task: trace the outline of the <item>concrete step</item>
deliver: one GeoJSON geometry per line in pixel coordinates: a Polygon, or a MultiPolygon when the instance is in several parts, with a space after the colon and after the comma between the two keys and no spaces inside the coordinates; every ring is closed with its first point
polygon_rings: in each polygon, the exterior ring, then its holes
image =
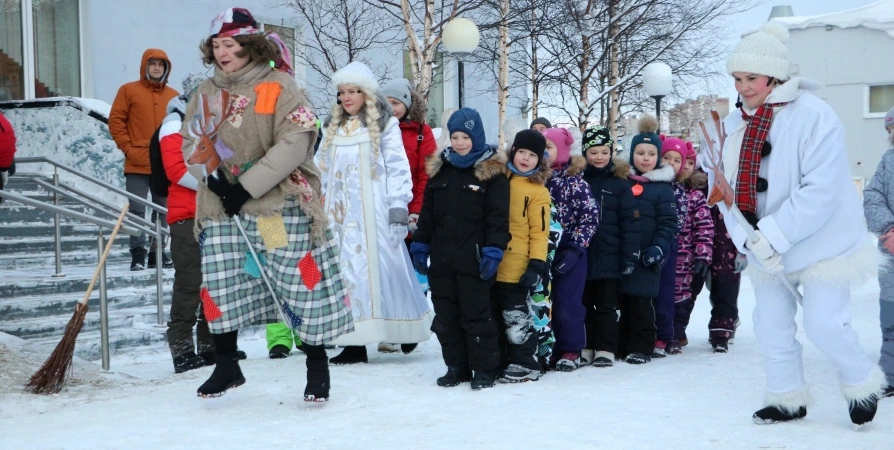
{"type": "MultiPolygon", "coordinates": [[[[22,319],[43,318],[62,315],[69,315],[74,309],[76,304],[81,301],[83,295],[71,294],[56,294],[54,295],[19,297],[10,299],[0,300],[0,323],[17,321],[22,319]]],[[[143,288],[127,288],[107,291],[109,311],[132,308],[151,307],[156,307],[156,291],[154,286],[143,288]]],[[[89,311],[99,311],[99,290],[95,290],[88,302],[89,311]]],[[[167,304],[171,303],[172,285],[168,284],[163,286],[163,301],[167,304]]]]}
{"type": "MultiPolygon", "coordinates": [[[[12,239],[32,237],[46,237],[53,238],[55,235],[55,229],[53,221],[43,223],[23,222],[0,223],[0,246],[2,246],[4,241],[12,239]]],[[[60,232],[62,236],[90,236],[95,238],[97,236],[99,227],[95,225],[82,223],[77,221],[65,220],[60,221],[60,232]]],[[[108,236],[108,229],[104,229],[105,235],[108,236]]]]}
{"type": "MultiPolygon", "coordinates": [[[[137,328],[122,328],[109,330],[110,348],[110,355],[112,356],[143,351],[165,349],[167,346],[165,332],[167,327],[153,327],[148,326],[137,328]]],[[[96,330],[87,331],[83,329],[76,340],[75,355],[81,358],[94,361],[101,358],[101,343],[100,332],[96,330]]],[[[33,339],[29,341],[48,349],[54,348],[58,343],[61,337],[61,335],[33,339]]],[[[115,360],[111,359],[111,366],[115,368],[115,360]]]]}
{"type": "MultiPolygon", "coordinates": [[[[54,213],[15,202],[5,200],[0,206],[0,223],[13,222],[42,223],[53,223],[54,213]]],[[[70,210],[87,214],[93,214],[93,210],[85,206],[78,204],[62,204],[70,210]]],[[[46,203],[53,203],[49,201],[46,203]]]]}
{"type": "MultiPolygon", "coordinates": [[[[25,339],[32,339],[56,336],[61,338],[68,323],[72,317],[74,309],[71,309],[67,314],[41,317],[35,317],[10,321],[0,321],[0,331],[25,339]]],[[[147,307],[128,308],[109,311],[109,329],[129,328],[134,326],[134,324],[157,325],[157,311],[155,306],[147,307]]],[[[94,331],[100,329],[100,320],[99,307],[90,309],[84,321],[82,331],[94,331]]],[[[165,320],[168,320],[169,306],[165,310],[165,320]]]]}
{"type": "MultiPolygon", "coordinates": [[[[0,270],[38,270],[42,268],[55,268],[55,257],[53,253],[36,253],[25,251],[27,252],[5,253],[0,254],[0,270]]],[[[73,266],[95,266],[98,261],[97,250],[68,251],[61,254],[63,272],[73,266]]],[[[115,245],[112,249],[107,260],[109,267],[129,265],[131,258],[126,245],[115,245]]]]}
{"type": "MultiPolygon", "coordinates": [[[[50,235],[51,236],[11,237],[0,239],[0,253],[4,254],[11,253],[50,254],[55,254],[55,241],[54,236],[50,235]]],[[[78,251],[93,251],[98,252],[97,245],[97,239],[98,234],[88,235],[64,236],[61,237],[61,248],[63,253],[78,251]]],[[[129,235],[119,234],[116,238],[113,248],[124,248],[129,250],[129,235]]]]}
{"type": "MultiPolygon", "coordinates": [[[[41,296],[59,294],[85,293],[96,268],[79,266],[64,269],[66,276],[61,278],[51,277],[54,271],[52,267],[29,271],[0,270],[0,279],[5,281],[0,287],[0,299],[6,299],[27,296],[41,296]]],[[[118,266],[107,266],[107,289],[116,290],[127,288],[142,288],[156,285],[155,270],[145,270],[137,272],[130,272],[129,264],[118,266]]],[[[174,269],[167,269],[162,271],[163,275],[163,285],[169,285],[173,283],[174,269]]]]}

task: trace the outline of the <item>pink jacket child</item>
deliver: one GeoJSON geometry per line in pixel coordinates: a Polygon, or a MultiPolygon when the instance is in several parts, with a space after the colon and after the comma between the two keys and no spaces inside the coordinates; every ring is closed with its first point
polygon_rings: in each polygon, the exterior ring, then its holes
{"type": "Polygon", "coordinates": [[[675,303],[675,337],[686,338],[685,330],[689,322],[695,299],[692,294],[692,284],[696,274],[706,277],[712,263],[714,234],[715,229],[710,207],[708,205],[703,191],[707,184],[706,173],[694,171],[696,155],[691,142],[685,142],[684,168],[679,178],[686,188],[687,208],[678,237],[678,254],[676,264],[675,303]]]}

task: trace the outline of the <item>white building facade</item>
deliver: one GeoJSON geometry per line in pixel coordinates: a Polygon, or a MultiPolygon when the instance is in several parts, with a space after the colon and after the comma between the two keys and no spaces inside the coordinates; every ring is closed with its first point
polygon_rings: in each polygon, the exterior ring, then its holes
{"type": "MultiPolygon", "coordinates": [[[[173,63],[168,85],[180,91],[180,81],[186,74],[198,71],[212,73],[200,60],[199,44],[208,34],[211,20],[221,11],[234,5],[232,0],[192,0],[188,2],[171,0],[0,0],[0,101],[65,96],[92,98],[111,104],[121,84],[138,79],[141,56],[146,48],[164,49],[173,63]]],[[[466,63],[465,105],[479,109],[490,141],[496,141],[497,115],[496,88],[491,88],[493,69],[466,63]]],[[[263,0],[245,0],[238,5],[249,9],[266,29],[273,29],[283,35],[293,34],[295,45],[300,47],[306,28],[292,9],[263,0]]],[[[458,105],[456,65],[445,53],[440,70],[443,83],[431,90],[429,111],[433,127],[438,127],[443,110],[458,105]]],[[[400,43],[370,58],[383,65],[405,69],[392,71],[391,75],[410,78],[400,43]]],[[[517,88],[512,88],[507,117],[520,116],[527,91],[523,80],[517,88]]],[[[316,75],[296,62],[296,80],[303,86],[310,85],[316,75]]],[[[310,92],[313,98],[335,98],[335,92],[310,92]]],[[[323,116],[332,104],[319,104],[323,116]]]]}
{"type": "Polygon", "coordinates": [[[831,105],[845,126],[851,174],[859,186],[870,179],[874,173],[882,155],[888,147],[887,136],[883,123],[885,114],[894,106],[894,16],[894,0],[882,0],[859,8],[820,16],[775,18],[790,28],[789,54],[792,65],[792,75],[815,79],[823,84],[823,88],[815,93],[831,105]]]}

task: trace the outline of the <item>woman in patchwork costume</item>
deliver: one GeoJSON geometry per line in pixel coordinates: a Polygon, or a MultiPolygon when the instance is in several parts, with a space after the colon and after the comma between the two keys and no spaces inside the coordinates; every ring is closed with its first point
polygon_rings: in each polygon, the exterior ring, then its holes
{"type": "Polygon", "coordinates": [[[281,312],[287,316],[303,342],[307,358],[306,401],[327,401],[330,382],[325,345],[354,329],[351,313],[345,303],[346,290],[339,272],[336,243],[332,237],[322,205],[319,171],[312,161],[316,119],[305,96],[293,80],[285,47],[276,35],[263,33],[249,11],[239,8],[225,10],[212,21],[211,35],[200,46],[205,64],[214,66],[214,76],[200,85],[188,104],[182,131],[184,152],[192,174],[201,180],[197,193],[196,224],[201,233],[203,284],[201,293],[204,310],[217,350],[217,364],[210,378],[197,390],[200,397],[215,397],[246,383],[235,355],[238,330],[245,326],[279,322],[281,312]],[[261,263],[259,267],[239,229],[241,223],[261,263]],[[263,280],[261,270],[271,281],[278,303],[263,280]]]}
{"type": "Polygon", "coordinates": [[[379,85],[374,74],[363,63],[353,62],[336,72],[332,78],[332,85],[339,93],[325,126],[324,138],[315,159],[321,170],[326,209],[339,243],[342,270],[357,331],[336,340],[335,344],[346,346],[342,353],[330,361],[335,365],[368,362],[366,345],[376,343],[415,344],[429,340],[433,313],[416,276],[404,241],[408,232],[408,204],[413,200],[413,180],[398,121],[385,97],[379,94],[379,85]]]}

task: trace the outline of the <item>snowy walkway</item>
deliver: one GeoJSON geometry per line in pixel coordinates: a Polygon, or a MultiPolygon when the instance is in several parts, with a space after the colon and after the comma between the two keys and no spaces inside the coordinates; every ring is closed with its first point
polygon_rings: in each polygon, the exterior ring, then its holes
{"type": "MultiPolygon", "coordinates": [[[[371,364],[354,367],[332,367],[332,402],[320,406],[302,402],[305,374],[304,357],[270,361],[260,334],[239,343],[251,358],[242,365],[248,384],[216,400],[196,399],[195,390],[210,373],[210,368],[174,376],[165,349],[135,359],[113,358],[112,368],[138,378],[78,371],[80,379],[60,395],[45,398],[15,391],[9,384],[19,382],[38,367],[9,370],[28,361],[0,345],[0,384],[0,424],[0,449],[39,448],[223,449],[234,448],[352,448],[375,449],[529,448],[690,449],[774,448],[797,449],[890,449],[894,432],[894,399],[883,400],[874,424],[854,432],[833,371],[823,355],[798,334],[805,347],[805,365],[816,402],[805,420],[792,424],[756,426],[749,416],[761,406],[763,371],[749,319],[754,300],[749,284],[744,282],[741,299],[743,325],[728,355],[713,355],[707,342],[708,300],[704,295],[698,301],[686,354],[635,367],[623,364],[610,369],[584,368],[572,373],[550,373],[535,384],[507,385],[472,393],[467,384],[453,389],[437,388],[433,381],[445,371],[434,337],[409,356],[371,353],[371,364]]],[[[880,340],[876,282],[855,291],[853,322],[872,358],[878,359],[880,340]]]]}

